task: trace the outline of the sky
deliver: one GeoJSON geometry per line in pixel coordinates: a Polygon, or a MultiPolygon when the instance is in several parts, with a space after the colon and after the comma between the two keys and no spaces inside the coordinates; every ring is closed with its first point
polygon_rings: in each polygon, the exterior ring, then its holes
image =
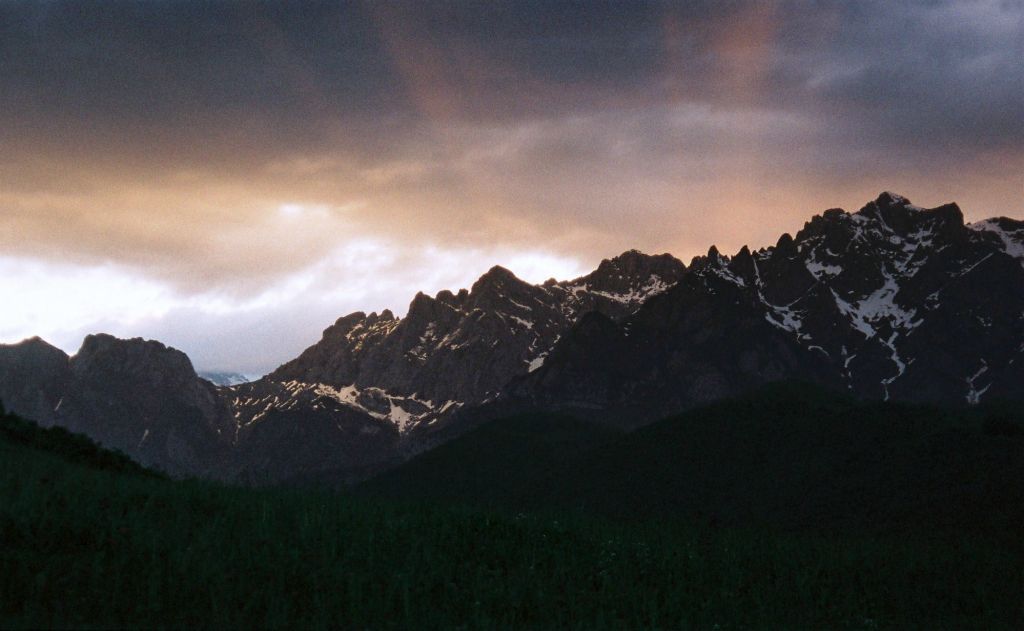
{"type": "Polygon", "coordinates": [[[297,354],[337,318],[353,311],[405,310],[414,293],[465,287],[496,263],[533,282],[582,276],[604,259],[632,248],[689,259],[715,244],[723,253],[769,245],[828,207],[855,210],[886,189],[927,207],[956,200],[969,220],[1024,214],[1024,1],[578,2],[21,2],[0,2],[0,296],[0,344],[38,335],[73,354],[88,332],[155,338],[187,352],[198,369],[264,373],[297,354]]]}

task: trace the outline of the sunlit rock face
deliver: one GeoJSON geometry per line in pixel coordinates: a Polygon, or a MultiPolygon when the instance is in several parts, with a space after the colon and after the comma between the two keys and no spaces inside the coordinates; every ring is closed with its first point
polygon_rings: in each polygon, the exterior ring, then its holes
{"type": "Polygon", "coordinates": [[[989,398],[1023,398],[1024,389],[1024,223],[1003,218],[966,225],[955,203],[925,210],[896,194],[884,193],[854,214],[835,208],[811,219],[794,237],[783,235],[774,247],[724,256],[712,247],[707,256],[695,258],[682,281],[621,322],[573,329],[556,347],[542,369],[515,384],[510,394],[541,406],[586,409],[637,423],[782,378],[806,379],[846,389],[866,398],[970,404],[989,398]]]}

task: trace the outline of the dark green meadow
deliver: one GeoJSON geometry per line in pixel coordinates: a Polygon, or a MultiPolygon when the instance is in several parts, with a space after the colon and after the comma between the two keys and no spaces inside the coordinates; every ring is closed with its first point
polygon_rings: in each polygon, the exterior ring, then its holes
{"type": "Polygon", "coordinates": [[[69,434],[29,428],[6,416],[0,438],[0,627],[417,628],[615,628],[1020,628],[1024,622],[1024,555],[1018,538],[919,531],[896,535],[848,536],[712,528],[668,520],[612,521],[572,514],[500,512],[432,503],[403,503],[312,491],[232,488],[204,482],[169,480],[80,442],[68,448],[69,434]]]}

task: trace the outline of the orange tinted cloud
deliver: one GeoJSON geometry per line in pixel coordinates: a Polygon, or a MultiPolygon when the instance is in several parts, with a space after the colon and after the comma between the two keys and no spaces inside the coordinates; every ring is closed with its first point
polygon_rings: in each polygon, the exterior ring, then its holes
{"type": "MultiPolygon", "coordinates": [[[[884,189],[899,191],[923,206],[958,200],[970,220],[997,215],[1021,216],[1024,196],[1024,12],[1012,4],[816,3],[814,12],[789,2],[665,4],[418,4],[320,5],[194,5],[189,3],[0,5],[0,23],[8,25],[0,50],[0,253],[18,261],[93,268],[104,265],[175,295],[173,310],[200,310],[189,297],[238,312],[303,276],[355,243],[385,243],[399,263],[380,262],[370,274],[391,293],[366,300],[398,310],[429,278],[401,273],[402,266],[453,265],[485,271],[488,257],[525,252],[538,261],[574,261],[584,268],[631,247],[689,258],[715,243],[725,252],[770,244],[828,206],[857,207],[884,189]],[[430,252],[462,252],[461,258],[427,256],[430,252]]],[[[283,331],[298,312],[283,306],[265,314],[283,331]]],[[[326,274],[342,291],[360,281],[333,266],[326,274]]],[[[322,314],[357,306],[343,301],[305,312],[322,314]]]]}

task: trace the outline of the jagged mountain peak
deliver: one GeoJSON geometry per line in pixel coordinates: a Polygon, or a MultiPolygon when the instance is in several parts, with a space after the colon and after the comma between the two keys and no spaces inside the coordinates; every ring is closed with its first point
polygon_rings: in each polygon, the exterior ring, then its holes
{"type": "Polygon", "coordinates": [[[495,265],[482,275],[473,285],[470,290],[470,294],[475,294],[487,288],[500,288],[509,284],[529,284],[518,278],[511,270],[499,265],[495,265]]]}
{"type": "Polygon", "coordinates": [[[603,259],[595,271],[590,276],[598,277],[616,274],[627,274],[637,276],[647,273],[655,274],[661,276],[679,273],[685,267],[683,263],[668,253],[653,255],[646,254],[636,249],[631,249],[609,259],[603,259]]]}
{"type": "Polygon", "coordinates": [[[435,316],[438,306],[445,303],[422,292],[417,292],[410,304],[406,315],[405,320],[414,322],[425,318],[429,319],[435,316]]]}
{"type": "Polygon", "coordinates": [[[744,275],[746,270],[752,266],[752,253],[747,245],[742,246],[736,254],[731,256],[720,252],[716,245],[712,245],[706,254],[693,257],[687,271],[698,277],[702,277],[710,270],[714,270],[719,274],[723,273],[727,274],[735,273],[739,270],[744,270],[744,275]]]}
{"type": "Polygon", "coordinates": [[[465,304],[469,295],[469,291],[464,288],[455,293],[446,289],[438,292],[435,297],[435,300],[454,308],[462,308],[465,304]]]}
{"type": "Polygon", "coordinates": [[[784,234],[775,249],[774,254],[784,254],[785,258],[816,256],[833,259],[843,253],[859,253],[859,258],[879,262],[897,263],[897,267],[905,267],[913,257],[921,258],[928,251],[968,239],[961,209],[953,202],[933,208],[925,208],[914,205],[905,197],[893,193],[885,192],[856,212],[850,213],[835,207],[812,217],[791,240],[784,234]]]}
{"type": "Polygon", "coordinates": [[[403,319],[388,311],[343,315],[298,357],[259,381],[216,389],[196,376],[186,356],[157,342],[90,335],[74,358],[36,338],[0,348],[0,397],[10,407],[40,421],[78,428],[145,461],[193,474],[225,454],[208,446],[230,441],[235,466],[268,481],[329,470],[355,477],[447,438],[494,409],[514,409],[521,394],[532,405],[585,410],[587,418],[637,424],[776,379],[797,378],[820,381],[867,398],[979,403],[997,397],[1020,398],[1024,372],[1024,221],[1002,217],[966,225],[955,203],[925,210],[888,191],[852,214],[836,207],[811,218],[795,236],[785,233],[774,246],[724,255],[714,246],[687,266],[668,254],[651,256],[633,249],[605,260],[592,272],[577,279],[531,284],[496,265],[468,289],[416,295],[403,319]],[[44,359],[30,367],[24,357],[44,359]]]}
{"type": "Polygon", "coordinates": [[[967,226],[978,238],[985,239],[1007,255],[1019,260],[1024,267],[1024,221],[1003,217],[998,217],[971,223],[967,226]]]}
{"type": "Polygon", "coordinates": [[[537,290],[535,286],[517,277],[513,272],[499,265],[495,265],[479,278],[471,287],[465,300],[465,306],[471,309],[476,308],[487,310],[499,309],[501,304],[514,298],[521,302],[537,290]]]}
{"type": "Polygon", "coordinates": [[[18,342],[11,344],[0,344],[0,348],[23,347],[46,347],[55,348],[39,336],[31,336],[33,337],[26,338],[18,342]]]}
{"type": "Polygon", "coordinates": [[[1013,232],[1018,232],[1024,230],[1024,220],[1019,220],[1003,216],[999,216],[975,222],[968,225],[972,228],[985,230],[995,228],[1002,230],[1013,232]]]}
{"type": "Polygon", "coordinates": [[[434,298],[418,292],[402,321],[348,316],[343,329],[328,330],[322,340],[257,384],[238,389],[242,423],[264,422],[269,408],[291,409],[297,398],[316,400],[312,405],[350,408],[396,426],[403,432],[436,421],[438,416],[493,399],[513,377],[537,369],[562,334],[580,318],[594,311],[614,321],[633,313],[649,297],[666,289],[682,277],[685,266],[669,254],[652,256],[633,250],[604,261],[594,272],[571,281],[554,281],[540,285],[530,284],[502,266],[493,266],[467,290],[438,292],[434,298]],[[315,395],[322,383],[324,395],[315,395]]]}
{"type": "MultiPolygon", "coordinates": [[[[930,400],[956,399],[976,404],[985,394],[1016,392],[1024,351],[1024,222],[1008,219],[985,220],[965,227],[960,207],[952,203],[929,209],[915,206],[905,197],[886,191],[855,214],[834,208],[812,218],[795,237],[783,233],[774,248],[724,256],[713,246],[704,257],[695,257],[685,278],[663,299],[651,301],[624,324],[634,332],[633,340],[656,340],[633,365],[634,372],[673,373],[684,368],[677,359],[670,359],[672,370],[661,364],[666,341],[680,344],[679,355],[709,336],[722,335],[715,320],[695,327],[691,320],[720,309],[718,318],[747,312],[742,326],[755,330],[767,321],[792,352],[806,357],[791,365],[807,367],[811,358],[825,364],[809,373],[867,397],[930,400]]],[[[600,348],[617,344],[613,335],[583,351],[592,355],[568,358],[557,349],[552,353],[571,366],[600,365],[600,348]]],[[[718,380],[740,356],[724,356],[705,369],[718,380]]],[[[759,354],[753,347],[769,337],[762,329],[743,353],[759,354]]],[[[628,374],[624,391],[649,387],[628,374]]],[[[773,355],[762,354],[749,365],[770,366],[773,355]]],[[[567,372],[566,380],[600,379],[567,372]]],[[[553,379],[547,373],[535,376],[536,385],[553,379]]],[[[707,358],[692,359],[702,365],[707,358]]]]}
{"type": "Polygon", "coordinates": [[[890,191],[882,191],[873,203],[879,206],[888,206],[892,205],[907,206],[912,205],[909,199],[897,193],[890,191]]]}
{"type": "Polygon", "coordinates": [[[602,260],[595,271],[572,282],[587,281],[592,281],[613,276],[629,276],[640,279],[654,275],[664,279],[676,277],[685,269],[685,265],[669,253],[653,255],[646,254],[636,249],[630,249],[617,256],[602,260]]]}
{"type": "Polygon", "coordinates": [[[756,278],[757,273],[756,262],[748,246],[744,245],[737,254],[732,257],[728,263],[729,270],[734,274],[748,282],[756,278]]]}
{"type": "Polygon", "coordinates": [[[128,338],[121,338],[105,333],[86,334],[79,349],[72,359],[81,359],[105,353],[120,352],[129,352],[154,356],[162,355],[186,360],[191,367],[191,362],[183,352],[155,340],[148,340],[140,337],[128,338]]]}
{"type": "Polygon", "coordinates": [[[54,360],[66,362],[69,358],[65,352],[47,342],[37,335],[13,344],[0,344],[0,354],[12,357],[17,357],[20,361],[49,360],[54,360]]]}
{"type": "Polygon", "coordinates": [[[44,423],[52,422],[54,406],[65,381],[70,377],[69,356],[62,350],[35,336],[14,344],[0,344],[0,400],[10,408],[22,410],[32,418],[44,423]]]}
{"type": "Polygon", "coordinates": [[[127,375],[134,381],[146,381],[161,387],[173,384],[184,384],[199,379],[186,353],[157,341],[137,338],[124,339],[101,333],[87,335],[77,353],[69,359],[72,371],[80,375],[101,372],[105,374],[116,373],[127,375]]]}
{"type": "Polygon", "coordinates": [[[158,342],[141,338],[123,339],[106,334],[93,334],[85,337],[78,352],[72,358],[41,340],[30,340],[17,346],[19,351],[46,358],[45,365],[35,365],[30,372],[23,364],[18,372],[12,370],[0,346],[0,397],[21,413],[46,425],[54,424],[85,433],[105,446],[124,451],[143,464],[159,467],[170,473],[200,475],[221,458],[228,413],[213,384],[197,376],[188,357],[182,352],[158,342]]]}
{"type": "Polygon", "coordinates": [[[585,289],[598,296],[636,306],[645,299],[666,289],[677,282],[685,274],[686,266],[670,254],[649,255],[634,249],[612,258],[602,260],[597,269],[585,276],[557,285],[574,291],[579,288],[585,289]]]}
{"type": "Polygon", "coordinates": [[[69,357],[65,352],[36,336],[14,344],[0,344],[0,401],[7,409],[16,411],[45,425],[53,424],[54,420],[54,409],[66,389],[66,384],[70,379],[69,357]]]}
{"type": "Polygon", "coordinates": [[[948,203],[929,209],[915,205],[906,197],[890,192],[882,192],[875,201],[871,201],[853,215],[854,220],[875,220],[884,231],[900,237],[904,237],[922,228],[924,224],[933,223],[935,227],[948,235],[955,233],[964,227],[963,214],[957,203],[948,203]]]}
{"type": "Polygon", "coordinates": [[[368,315],[362,311],[357,311],[345,315],[338,318],[333,325],[324,330],[323,334],[328,336],[328,332],[337,329],[349,329],[358,323],[364,321],[368,315]]]}

